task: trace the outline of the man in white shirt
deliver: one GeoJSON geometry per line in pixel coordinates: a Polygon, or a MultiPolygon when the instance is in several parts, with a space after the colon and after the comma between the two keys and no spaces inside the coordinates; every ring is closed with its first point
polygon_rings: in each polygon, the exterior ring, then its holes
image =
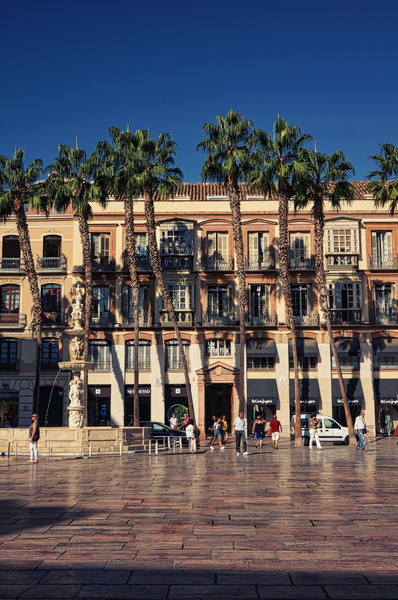
{"type": "Polygon", "coordinates": [[[243,454],[248,455],[247,449],[247,445],[245,435],[246,420],[245,420],[243,412],[239,412],[238,418],[235,418],[233,425],[234,425],[236,442],[236,448],[237,456],[241,455],[240,454],[240,446],[242,441],[243,449],[243,454]]]}
{"type": "Polygon", "coordinates": [[[354,425],[354,430],[355,434],[357,434],[359,439],[356,448],[357,452],[365,452],[365,442],[364,435],[366,431],[365,412],[363,409],[358,417],[357,415],[354,425]]]}
{"type": "Polygon", "coordinates": [[[175,413],[172,413],[170,420],[169,419],[170,427],[173,429],[177,429],[178,427],[178,420],[176,417],[175,413]]]}

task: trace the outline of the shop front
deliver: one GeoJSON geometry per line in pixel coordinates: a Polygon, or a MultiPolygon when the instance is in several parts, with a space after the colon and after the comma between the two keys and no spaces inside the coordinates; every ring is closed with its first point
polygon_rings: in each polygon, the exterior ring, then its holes
{"type": "Polygon", "coordinates": [[[110,406],[111,400],[111,385],[99,385],[97,386],[88,386],[88,426],[98,427],[99,426],[111,426],[110,406]]]}
{"type": "Polygon", "coordinates": [[[179,422],[179,426],[181,425],[185,414],[188,413],[188,399],[185,385],[165,385],[165,414],[164,423],[168,426],[172,413],[175,413],[179,422]]]}
{"type": "MultiPolygon", "coordinates": [[[[313,412],[318,412],[321,400],[320,393],[319,383],[317,379],[310,379],[307,378],[299,380],[300,411],[304,413],[313,412]]],[[[289,385],[291,416],[295,413],[295,401],[294,380],[291,378],[289,385]]]]}
{"type": "Polygon", "coordinates": [[[384,435],[398,435],[398,391],[396,379],[384,379],[374,378],[374,389],[377,414],[377,433],[384,435]]]}
{"type": "Polygon", "coordinates": [[[277,409],[278,395],[276,381],[273,379],[248,379],[247,384],[247,411],[248,431],[251,432],[253,423],[259,415],[269,423],[272,419],[277,409]]]}
{"type": "MultiPolygon", "coordinates": [[[[139,421],[151,421],[151,385],[139,385],[138,391],[139,401],[139,421]]],[[[124,422],[125,426],[134,426],[134,385],[125,386],[124,409],[124,422]]]]}
{"type": "Polygon", "coordinates": [[[11,428],[18,427],[19,398],[17,394],[7,389],[3,390],[0,390],[0,427],[11,428]]]}
{"type": "MultiPolygon", "coordinates": [[[[354,422],[357,416],[359,415],[364,403],[364,397],[361,382],[359,378],[353,378],[344,380],[347,397],[352,420],[354,422]]],[[[332,390],[333,418],[341,424],[341,425],[347,426],[343,401],[339,381],[335,377],[332,381],[332,390]]]]}

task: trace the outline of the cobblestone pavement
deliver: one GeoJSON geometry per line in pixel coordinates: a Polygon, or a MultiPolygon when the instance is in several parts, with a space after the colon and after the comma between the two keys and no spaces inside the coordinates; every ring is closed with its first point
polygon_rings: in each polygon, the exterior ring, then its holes
{"type": "Polygon", "coordinates": [[[398,504],[396,467],[398,447],[394,438],[385,438],[374,443],[372,452],[358,453],[351,447],[326,445],[321,451],[304,448],[295,449],[285,440],[278,451],[273,450],[269,441],[261,451],[250,448],[250,455],[237,457],[232,440],[223,451],[153,456],[142,454],[74,460],[41,460],[37,466],[23,459],[0,458],[0,530],[0,598],[113,599],[129,598],[162,599],[334,599],[398,599],[398,504]]]}

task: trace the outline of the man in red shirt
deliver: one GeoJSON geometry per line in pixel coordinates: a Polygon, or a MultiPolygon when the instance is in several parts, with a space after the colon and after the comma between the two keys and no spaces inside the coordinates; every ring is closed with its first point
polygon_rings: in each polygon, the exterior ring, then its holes
{"type": "Polygon", "coordinates": [[[274,449],[278,449],[278,443],[280,436],[281,431],[282,433],[282,426],[280,422],[276,417],[276,413],[270,423],[269,430],[271,434],[272,440],[272,445],[274,449]]]}

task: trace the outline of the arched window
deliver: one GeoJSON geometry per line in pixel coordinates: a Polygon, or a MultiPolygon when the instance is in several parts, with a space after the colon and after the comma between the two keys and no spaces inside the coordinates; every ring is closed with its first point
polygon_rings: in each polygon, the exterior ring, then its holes
{"type": "Polygon", "coordinates": [[[6,314],[19,313],[20,301],[20,287],[17,285],[8,284],[0,286],[1,298],[1,307],[0,312],[6,314]]]}
{"type": "Polygon", "coordinates": [[[42,286],[42,300],[43,322],[46,323],[59,323],[61,315],[61,285],[55,284],[46,284],[42,286]]]}

